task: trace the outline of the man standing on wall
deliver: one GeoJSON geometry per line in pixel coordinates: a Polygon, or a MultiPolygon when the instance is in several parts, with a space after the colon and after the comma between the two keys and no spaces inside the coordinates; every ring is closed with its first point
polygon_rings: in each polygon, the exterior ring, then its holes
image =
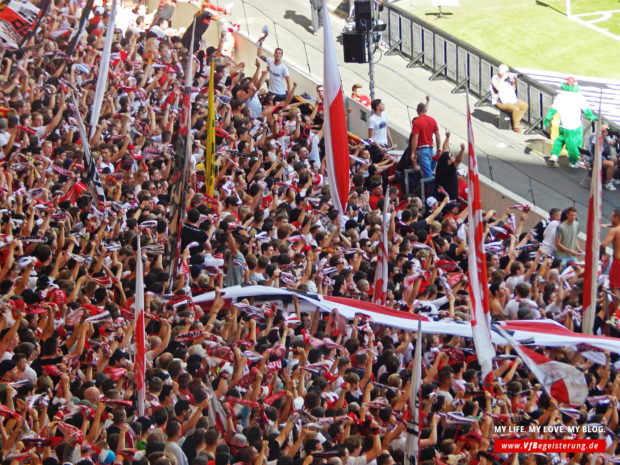
{"type": "Polygon", "coordinates": [[[360,84],[354,84],[352,88],[352,91],[351,98],[357,102],[367,107],[370,107],[371,102],[368,96],[364,95],[362,90],[363,86],[360,84]]]}
{"type": "Polygon", "coordinates": [[[323,0],[310,0],[311,10],[311,19],[313,31],[313,35],[318,35],[318,31],[323,25],[323,0]]]}
{"type": "Polygon", "coordinates": [[[262,45],[262,41],[258,42],[257,56],[262,60],[268,64],[269,78],[269,82],[268,89],[269,93],[275,95],[275,101],[282,101],[286,99],[286,95],[290,90],[291,86],[290,75],[287,66],[282,61],[283,51],[280,47],[275,49],[273,58],[269,58],[263,55],[262,45]]]}
{"type": "Polygon", "coordinates": [[[558,226],[556,233],[556,248],[555,253],[557,258],[561,260],[563,266],[575,257],[583,255],[585,253],[577,247],[578,224],[576,220],[577,216],[577,209],[571,206],[565,211],[566,215],[566,219],[558,226]]]}
{"type": "Polygon", "coordinates": [[[373,145],[370,150],[372,154],[379,151],[382,153],[386,153],[393,144],[391,135],[388,126],[388,122],[384,112],[385,106],[380,99],[374,99],[371,103],[372,114],[369,119],[368,124],[368,138],[373,140],[373,145]]]}
{"type": "Polygon", "coordinates": [[[516,91],[517,85],[517,74],[509,72],[509,68],[506,64],[501,64],[496,75],[491,79],[491,96],[492,104],[497,106],[501,110],[511,113],[512,119],[513,131],[520,132],[520,121],[527,110],[528,106],[526,102],[517,99],[516,91]]]}
{"type": "Polygon", "coordinates": [[[427,114],[427,105],[423,103],[418,103],[417,110],[418,117],[413,120],[412,125],[412,132],[411,153],[413,166],[419,165],[422,171],[423,178],[434,178],[433,174],[436,163],[433,159],[435,153],[433,149],[433,136],[434,136],[437,153],[439,153],[441,147],[439,130],[435,119],[427,114]]]}

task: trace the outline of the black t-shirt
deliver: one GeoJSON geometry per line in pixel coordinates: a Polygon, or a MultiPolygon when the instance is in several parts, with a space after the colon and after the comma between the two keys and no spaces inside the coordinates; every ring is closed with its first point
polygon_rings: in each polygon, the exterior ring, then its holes
{"type": "MultiPolygon", "coordinates": [[[[436,184],[438,189],[439,185],[444,188],[451,200],[458,200],[458,181],[457,170],[453,163],[449,163],[450,155],[447,151],[440,156],[436,170],[436,184]]],[[[439,192],[437,188],[437,194],[439,192]]]]}
{"type": "Polygon", "coordinates": [[[414,222],[410,224],[414,232],[414,233],[421,230],[428,231],[428,224],[425,219],[423,219],[414,222]]]}
{"type": "Polygon", "coordinates": [[[183,225],[181,232],[181,250],[184,250],[187,245],[192,242],[197,242],[201,244],[208,240],[208,236],[206,232],[194,226],[186,224],[187,225],[183,225]]]}
{"type": "MultiPolygon", "coordinates": [[[[204,34],[207,30],[209,26],[212,15],[209,11],[204,11],[195,18],[194,47],[191,53],[195,53],[198,49],[200,45],[200,42],[204,34]]],[[[184,34],[182,38],[181,42],[185,48],[189,50],[191,41],[193,26],[193,22],[187,29],[184,34]]]]}
{"type": "Polygon", "coordinates": [[[43,375],[43,367],[50,365],[58,365],[63,362],[63,357],[58,356],[50,358],[41,359],[43,358],[38,358],[31,363],[31,368],[37,373],[37,377],[43,375]]]}

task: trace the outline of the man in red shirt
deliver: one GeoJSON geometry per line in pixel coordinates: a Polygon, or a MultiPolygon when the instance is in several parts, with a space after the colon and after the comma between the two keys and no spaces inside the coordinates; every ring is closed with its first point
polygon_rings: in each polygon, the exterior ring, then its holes
{"type": "Polygon", "coordinates": [[[360,84],[354,84],[352,88],[352,92],[351,97],[354,100],[367,107],[370,107],[371,103],[370,98],[362,93],[362,85],[360,84]]]}
{"type": "Polygon", "coordinates": [[[380,178],[371,180],[371,191],[369,199],[369,205],[372,210],[376,210],[378,207],[378,203],[380,199],[384,197],[383,192],[382,182],[380,178]]]}
{"type": "Polygon", "coordinates": [[[424,103],[419,103],[417,107],[418,117],[413,120],[412,125],[412,133],[413,137],[412,141],[411,150],[413,166],[419,165],[422,171],[423,178],[434,178],[433,174],[436,163],[433,159],[435,153],[433,149],[433,134],[438,153],[440,149],[440,136],[436,120],[426,114],[427,108],[424,103]]]}

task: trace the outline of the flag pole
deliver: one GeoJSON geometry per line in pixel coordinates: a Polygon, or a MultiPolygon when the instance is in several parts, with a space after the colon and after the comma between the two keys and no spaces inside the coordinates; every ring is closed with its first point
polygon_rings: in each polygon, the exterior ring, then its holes
{"type": "Polygon", "coordinates": [[[167,265],[168,272],[171,277],[170,281],[169,292],[171,292],[174,280],[177,274],[177,269],[179,261],[181,240],[181,231],[184,220],[189,166],[189,161],[191,157],[191,87],[193,75],[193,53],[195,24],[193,20],[192,32],[185,79],[185,87],[183,93],[179,125],[179,134],[176,141],[174,174],[171,181],[170,223],[168,247],[166,251],[167,265]]]}
{"type": "Polygon", "coordinates": [[[407,426],[407,432],[409,437],[407,439],[407,459],[409,465],[416,465],[419,461],[420,420],[420,391],[422,376],[422,338],[423,334],[422,329],[422,318],[419,318],[417,334],[411,381],[411,387],[409,396],[410,408],[410,417],[412,421],[407,426]]]}
{"type": "Polygon", "coordinates": [[[137,233],[137,252],[134,302],[135,308],[135,366],[134,375],[136,387],[136,395],[138,415],[144,417],[145,407],[145,398],[146,388],[145,383],[146,361],[145,326],[145,319],[144,312],[145,308],[144,301],[144,286],[143,269],[141,249],[140,232],[137,233]]]}
{"type": "Polygon", "coordinates": [[[602,194],[601,185],[601,118],[602,94],[600,90],[598,118],[595,127],[595,150],[593,156],[587,228],[585,267],[585,276],[583,290],[583,312],[582,333],[587,334],[593,334],[597,300],[599,251],[600,247],[600,232],[601,198],[602,194]]]}
{"type": "Polygon", "coordinates": [[[213,197],[214,191],[215,169],[215,154],[216,150],[215,127],[215,115],[216,111],[215,107],[214,90],[214,73],[215,63],[213,58],[210,63],[209,78],[208,103],[207,128],[205,154],[205,191],[207,195],[213,197]]]}

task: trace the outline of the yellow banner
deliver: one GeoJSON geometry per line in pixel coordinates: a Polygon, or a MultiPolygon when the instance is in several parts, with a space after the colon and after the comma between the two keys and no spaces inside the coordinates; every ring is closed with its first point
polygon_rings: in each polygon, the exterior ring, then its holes
{"type": "Polygon", "coordinates": [[[215,153],[216,149],[215,132],[215,113],[216,111],[214,99],[214,73],[215,63],[211,62],[210,67],[209,80],[208,103],[207,129],[205,153],[205,182],[206,194],[213,197],[214,191],[215,167],[215,153]]]}

